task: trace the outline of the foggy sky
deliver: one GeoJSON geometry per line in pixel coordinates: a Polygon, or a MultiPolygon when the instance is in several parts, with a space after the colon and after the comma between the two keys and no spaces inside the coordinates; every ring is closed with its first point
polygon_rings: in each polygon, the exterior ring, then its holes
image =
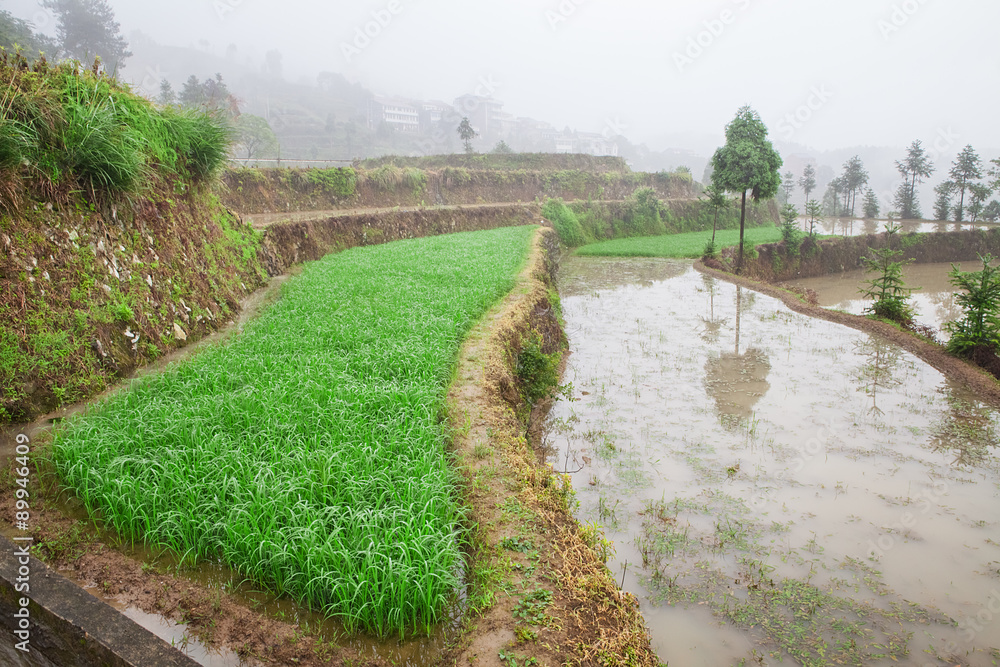
{"type": "MultiPolygon", "coordinates": [[[[611,129],[656,148],[708,149],[721,143],[723,128],[741,105],[750,104],[759,111],[776,141],[823,150],[865,145],[904,147],[916,138],[952,154],[969,142],[991,159],[990,148],[1000,146],[995,126],[1000,51],[993,44],[1000,8],[995,0],[609,0],[382,0],[322,2],[318,0],[175,0],[167,2],[111,0],[126,36],[137,29],[163,44],[189,46],[205,39],[219,56],[233,43],[243,55],[281,50],[287,78],[312,77],[322,70],[337,71],[379,93],[450,100],[479,88],[504,101],[508,112],[596,133],[611,129]],[[355,43],[358,28],[378,35],[355,43]],[[345,57],[344,44],[360,50],[345,57]]],[[[4,0],[4,5],[16,15],[45,24],[35,0],[4,0]]],[[[124,77],[143,75],[126,69],[124,77]]]]}

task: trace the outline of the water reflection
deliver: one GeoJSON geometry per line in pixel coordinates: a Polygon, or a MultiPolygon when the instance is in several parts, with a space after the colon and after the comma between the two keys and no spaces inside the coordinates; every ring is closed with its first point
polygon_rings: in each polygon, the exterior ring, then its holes
{"type": "Polygon", "coordinates": [[[896,345],[882,338],[872,336],[855,343],[855,352],[866,359],[864,364],[854,372],[859,385],[859,390],[871,397],[872,404],[869,413],[872,417],[883,418],[885,413],[877,406],[880,392],[897,388],[903,382],[898,372],[903,350],[896,345]]]}
{"type": "Polygon", "coordinates": [[[582,521],[600,523],[617,550],[608,565],[640,599],[660,659],[671,664],[709,665],[755,664],[761,654],[796,664],[905,664],[915,655],[937,664],[991,665],[990,647],[1000,646],[1000,621],[968,640],[955,623],[984,610],[990,590],[1000,589],[1000,547],[995,538],[1000,521],[1000,464],[996,453],[997,413],[911,355],[857,331],[792,313],[780,301],[696,274],[688,263],[666,261],[641,285],[617,282],[628,270],[629,260],[602,261],[596,268],[590,259],[573,258],[564,265],[563,280],[575,290],[562,300],[572,349],[565,380],[576,388],[576,400],[555,405],[546,438],[553,466],[570,469],[582,521]],[[591,287],[576,279],[586,273],[599,281],[591,287]],[[943,651],[952,641],[961,652],[943,651]]]}
{"type": "Polygon", "coordinates": [[[729,429],[738,429],[742,423],[752,418],[755,406],[768,392],[770,385],[767,381],[771,368],[767,355],[760,350],[751,348],[741,354],[740,345],[741,325],[744,309],[752,308],[751,299],[747,299],[748,303],[744,305],[744,289],[737,285],[736,290],[735,344],[733,352],[724,352],[708,360],[705,365],[705,385],[707,394],[714,399],[721,423],[729,429]]]}

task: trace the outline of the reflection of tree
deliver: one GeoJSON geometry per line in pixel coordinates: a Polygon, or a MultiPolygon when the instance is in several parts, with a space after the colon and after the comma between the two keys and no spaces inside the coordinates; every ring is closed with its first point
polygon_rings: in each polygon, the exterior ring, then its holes
{"type": "Polygon", "coordinates": [[[704,340],[709,343],[717,343],[720,337],[721,331],[721,327],[725,324],[727,320],[722,318],[716,318],[714,305],[715,301],[717,283],[714,278],[703,274],[702,277],[704,285],[710,296],[710,311],[708,319],[700,316],[704,329],[701,335],[704,340]]]}
{"type": "Polygon", "coordinates": [[[867,235],[873,235],[878,233],[878,223],[874,220],[865,220],[863,224],[864,224],[864,233],[867,235]]]}
{"type": "Polygon", "coordinates": [[[902,353],[902,348],[882,338],[872,336],[856,345],[856,353],[866,357],[866,363],[857,371],[856,378],[859,384],[859,391],[863,391],[872,398],[872,406],[869,412],[875,417],[882,417],[885,413],[877,406],[879,391],[895,388],[903,382],[896,377],[902,353]]]}
{"type": "Polygon", "coordinates": [[[955,457],[953,465],[975,465],[981,463],[990,455],[990,451],[997,446],[999,436],[997,426],[992,417],[992,410],[968,395],[970,394],[949,379],[942,391],[950,409],[942,413],[940,422],[933,429],[930,444],[936,451],[947,451],[953,453],[955,457]]]}
{"type": "Polygon", "coordinates": [[[771,367],[768,356],[763,351],[751,348],[740,354],[741,318],[745,308],[742,287],[737,287],[735,343],[734,353],[723,353],[718,357],[709,359],[705,367],[706,377],[705,382],[707,394],[716,401],[716,409],[722,419],[723,424],[735,426],[741,421],[752,417],[754,407],[771,388],[767,380],[771,367]]]}

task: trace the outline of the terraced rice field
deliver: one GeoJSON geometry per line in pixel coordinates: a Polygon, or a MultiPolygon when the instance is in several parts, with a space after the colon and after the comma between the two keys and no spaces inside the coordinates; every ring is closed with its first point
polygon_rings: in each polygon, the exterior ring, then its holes
{"type": "MultiPolygon", "coordinates": [[[[708,243],[712,238],[712,231],[706,231],[651,237],[644,237],[617,239],[584,246],[575,252],[582,256],[633,257],[689,258],[694,259],[702,256],[708,243]]],[[[773,226],[756,228],[746,228],[745,235],[747,242],[755,245],[780,242],[782,238],[780,229],[773,226]]],[[[739,246],[739,229],[734,230],[719,230],[716,234],[716,243],[719,248],[739,246]]]]}
{"type": "Polygon", "coordinates": [[[415,240],[347,251],[313,263],[284,287],[281,299],[234,338],[158,375],[140,380],[57,432],[53,452],[55,467],[90,510],[125,537],[168,547],[192,560],[219,559],[272,590],[340,619],[347,628],[387,635],[428,631],[443,615],[462,578],[461,526],[463,510],[446,447],[445,400],[460,343],[483,313],[510,290],[526,259],[535,229],[524,227],[415,240]]]}

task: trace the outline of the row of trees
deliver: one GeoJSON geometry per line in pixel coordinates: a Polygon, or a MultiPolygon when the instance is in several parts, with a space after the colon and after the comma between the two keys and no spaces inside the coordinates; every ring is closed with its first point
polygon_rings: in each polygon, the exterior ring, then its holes
{"type": "MultiPolygon", "coordinates": [[[[965,147],[955,160],[949,172],[949,179],[937,186],[934,213],[936,220],[953,220],[957,223],[1000,220],[1000,202],[989,199],[996,192],[1000,192],[1000,160],[993,160],[989,169],[970,144],[965,147]]],[[[862,210],[864,217],[869,219],[878,217],[881,211],[879,199],[874,190],[868,187],[870,176],[859,156],[854,156],[844,165],[842,173],[830,181],[823,199],[823,210],[827,215],[855,217],[857,209],[858,196],[862,195],[862,210]]],[[[921,219],[922,215],[918,194],[918,187],[936,171],[933,162],[919,140],[909,146],[906,157],[896,162],[896,168],[903,180],[894,193],[892,204],[897,210],[891,216],[903,219],[921,219]]],[[[816,168],[808,164],[798,180],[790,170],[782,176],[782,187],[786,201],[790,200],[797,184],[806,195],[807,211],[811,201],[811,194],[817,188],[816,168]]]]}

